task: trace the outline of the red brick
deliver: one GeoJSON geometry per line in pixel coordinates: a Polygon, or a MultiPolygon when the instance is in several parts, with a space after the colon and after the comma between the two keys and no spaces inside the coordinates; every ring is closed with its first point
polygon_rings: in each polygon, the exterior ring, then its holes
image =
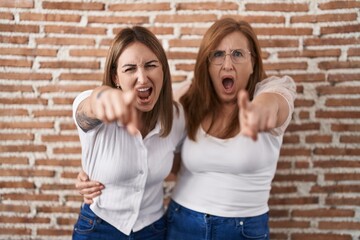
{"type": "Polygon", "coordinates": [[[81,18],[81,16],[79,15],[72,15],[66,14],[68,15],[62,14],[46,14],[28,13],[24,12],[19,14],[20,16],[20,21],[39,21],[66,22],[80,22],[81,18]]]}
{"type": "Polygon", "coordinates": [[[340,136],[339,142],[340,141],[342,143],[360,143],[360,137],[358,136],[340,136]]]}
{"type": "MultiPolygon", "coordinates": [[[[321,82],[326,80],[326,78],[325,74],[321,73],[317,73],[311,74],[312,73],[307,73],[305,74],[289,74],[289,76],[293,78],[295,82],[321,82]]],[[[300,87],[299,85],[298,88],[300,87]]]]}
{"type": "Polygon", "coordinates": [[[349,48],[347,52],[348,56],[360,56],[360,48],[349,48]]]}
{"type": "Polygon", "coordinates": [[[8,72],[4,73],[0,72],[0,79],[4,79],[19,80],[50,80],[52,79],[52,75],[51,74],[43,73],[36,73],[30,72],[26,73],[22,73],[8,72]]]}
{"type": "Polygon", "coordinates": [[[297,197],[293,198],[289,197],[279,198],[273,198],[271,197],[269,201],[269,205],[271,206],[280,205],[278,206],[287,205],[307,205],[316,204],[316,206],[319,202],[319,201],[318,197],[297,197]]]}
{"type": "Polygon", "coordinates": [[[358,148],[345,148],[347,149],[341,148],[332,147],[329,147],[325,148],[315,148],[314,150],[314,154],[323,155],[332,155],[336,156],[340,155],[355,156],[360,155],[360,149],[358,148]]]}
{"type": "Polygon", "coordinates": [[[351,74],[340,73],[338,74],[329,74],[328,77],[328,81],[331,82],[337,82],[354,81],[360,81],[360,74],[355,74],[357,73],[351,74]]]}
{"type": "Polygon", "coordinates": [[[318,135],[309,135],[305,137],[305,142],[308,143],[331,143],[332,141],[332,135],[320,135],[316,134],[318,135]]]}
{"type": "Polygon", "coordinates": [[[333,61],[329,61],[325,62],[320,62],[318,63],[318,67],[321,69],[327,70],[332,69],[353,68],[357,69],[360,68],[360,61],[349,61],[345,62],[333,61]]]}
{"type": "Polygon", "coordinates": [[[0,157],[0,164],[4,164],[17,165],[28,165],[29,163],[29,162],[28,158],[24,157],[0,157]]]}
{"type": "Polygon", "coordinates": [[[69,55],[71,56],[80,57],[101,57],[105,58],[107,56],[108,50],[106,49],[72,49],[69,51],[69,55]]]}
{"type": "Polygon", "coordinates": [[[53,151],[54,154],[80,154],[81,152],[81,147],[61,147],[63,148],[58,147],[56,148],[54,148],[53,151]]]}
{"type": "Polygon", "coordinates": [[[351,240],[353,239],[351,235],[342,234],[328,233],[291,233],[291,240],[302,240],[306,239],[321,240],[351,240]]]}
{"type": "Polygon", "coordinates": [[[39,117],[71,117],[72,115],[72,110],[51,110],[48,109],[44,110],[37,110],[32,112],[34,117],[36,118],[39,117]]]}
{"type": "MultiPolygon", "coordinates": [[[[18,188],[33,189],[35,188],[35,184],[31,182],[25,181],[11,181],[13,182],[5,181],[1,181],[0,183],[0,187],[3,188],[18,188]]],[[[6,194],[3,194],[4,197],[6,194]]],[[[5,197],[3,198],[6,199],[5,197]]]]}
{"type": "Polygon", "coordinates": [[[329,194],[342,193],[340,194],[347,193],[359,193],[360,191],[360,186],[358,185],[341,185],[339,184],[335,185],[331,184],[330,186],[322,186],[316,185],[312,187],[310,193],[325,193],[329,194]]]}
{"type": "Polygon", "coordinates": [[[319,95],[324,95],[349,94],[356,94],[360,92],[360,87],[354,86],[318,86],[320,87],[316,87],[316,91],[317,91],[319,95]]]}
{"type": "Polygon", "coordinates": [[[25,213],[30,213],[30,206],[17,205],[11,204],[0,204],[0,211],[3,212],[8,212],[25,213]]]}
{"type": "Polygon", "coordinates": [[[55,171],[47,170],[41,170],[23,169],[0,169],[1,176],[13,176],[32,177],[54,177],[55,175],[55,171]]]}
{"type": "Polygon", "coordinates": [[[68,190],[73,190],[75,189],[75,185],[73,184],[57,184],[51,183],[53,184],[42,184],[42,187],[41,185],[40,190],[45,191],[51,191],[68,190]]]}
{"type": "Polygon", "coordinates": [[[245,11],[267,11],[276,12],[276,11],[283,12],[305,12],[309,11],[309,8],[308,4],[300,4],[288,3],[290,4],[282,3],[268,3],[270,4],[263,3],[265,4],[259,3],[254,4],[252,3],[249,3],[245,4],[245,11]]]}
{"type": "Polygon", "coordinates": [[[94,3],[88,2],[90,3],[84,2],[75,2],[67,1],[69,2],[63,1],[59,2],[45,1],[43,2],[42,3],[42,8],[46,9],[65,10],[83,10],[81,11],[90,10],[103,10],[105,9],[104,4],[100,3],[94,3]]]}
{"type": "Polygon", "coordinates": [[[295,193],[297,192],[297,188],[292,186],[284,187],[276,186],[275,184],[277,183],[274,183],[274,186],[272,186],[271,191],[272,196],[274,194],[284,194],[295,193]]]}
{"type": "Polygon", "coordinates": [[[97,23],[116,24],[120,24],[118,23],[125,24],[142,24],[149,23],[149,18],[147,17],[132,17],[128,16],[124,17],[120,17],[94,16],[89,16],[88,19],[88,23],[97,23]]]}
{"type": "Polygon", "coordinates": [[[290,124],[286,131],[290,132],[299,131],[305,131],[320,130],[320,123],[305,123],[301,124],[290,124]]]}
{"type": "Polygon", "coordinates": [[[195,60],[197,56],[197,53],[196,52],[192,53],[194,52],[168,52],[166,53],[169,60],[170,59],[186,59],[195,60]]]}
{"type": "Polygon", "coordinates": [[[347,131],[353,132],[360,131],[360,124],[332,124],[331,126],[331,130],[337,132],[349,132],[347,131]]]}
{"type": "Polygon", "coordinates": [[[358,38],[336,38],[334,37],[328,38],[322,37],[324,38],[312,38],[304,39],[304,47],[311,46],[324,46],[329,45],[331,46],[336,45],[343,46],[348,45],[359,44],[360,43],[360,39],[358,38]]]}
{"type": "Polygon", "coordinates": [[[165,3],[159,3],[153,2],[150,4],[145,4],[141,3],[135,4],[137,3],[131,4],[109,4],[108,9],[111,11],[128,11],[132,12],[137,11],[147,11],[145,12],[152,11],[166,11],[171,9],[170,4],[170,3],[163,2],[165,3]]]}
{"type": "Polygon", "coordinates": [[[0,24],[0,31],[3,32],[10,32],[17,33],[15,32],[32,33],[39,33],[40,27],[36,25],[26,25],[4,24],[0,24]]]}
{"type": "Polygon", "coordinates": [[[101,73],[95,73],[91,72],[93,73],[64,73],[60,74],[59,79],[60,80],[87,80],[102,81],[103,74],[101,73]]]}
{"type": "Polygon", "coordinates": [[[64,38],[58,37],[42,37],[40,38],[36,38],[35,40],[38,46],[39,45],[73,45],[90,46],[94,46],[95,44],[95,39],[87,38],[76,38],[68,37],[64,38]]]}
{"type": "Polygon", "coordinates": [[[309,50],[297,51],[279,52],[278,55],[279,58],[293,58],[304,57],[309,58],[328,57],[339,57],[341,54],[341,50],[339,49],[330,49],[326,50],[309,50]]]}
{"type": "Polygon", "coordinates": [[[352,0],[349,0],[345,1],[331,1],[323,3],[319,3],[318,6],[319,9],[324,10],[341,9],[351,9],[358,8],[360,7],[360,3],[357,1],[352,0]]]}
{"type": "Polygon", "coordinates": [[[49,34],[51,33],[70,34],[75,34],[80,35],[84,34],[95,35],[106,35],[106,28],[98,27],[84,27],[64,26],[50,26],[48,25],[44,27],[44,29],[45,33],[49,34]]]}
{"type": "Polygon", "coordinates": [[[255,15],[257,16],[249,15],[230,14],[226,14],[221,17],[222,18],[232,18],[238,21],[243,20],[241,21],[245,21],[251,24],[260,23],[265,23],[267,24],[272,23],[277,24],[275,23],[281,24],[285,24],[285,17],[283,16],[273,16],[255,15]]]}
{"type": "Polygon", "coordinates": [[[276,71],[285,70],[305,70],[308,68],[308,64],[305,62],[278,62],[276,63],[265,63],[264,66],[265,70],[278,70],[276,71]]]}
{"type": "Polygon", "coordinates": [[[310,149],[305,149],[301,148],[303,149],[291,148],[282,148],[280,152],[281,155],[284,156],[310,156],[311,154],[311,153],[310,149]]]}
{"type": "Polygon", "coordinates": [[[358,207],[360,204],[360,198],[354,197],[327,197],[325,203],[329,205],[344,206],[353,206],[358,207]]]}
{"type": "Polygon", "coordinates": [[[59,105],[72,105],[72,104],[74,100],[74,98],[58,98],[56,97],[52,99],[54,104],[59,105]]]}
{"type": "Polygon", "coordinates": [[[2,198],[6,200],[20,201],[24,201],[25,198],[28,201],[41,201],[54,202],[58,202],[59,200],[59,196],[54,194],[47,194],[41,193],[41,195],[37,194],[33,194],[15,193],[4,193],[6,194],[2,194],[2,198]]]}
{"type": "Polygon", "coordinates": [[[334,107],[339,107],[352,106],[357,107],[355,106],[360,106],[360,98],[356,99],[343,99],[335,98],[337,99],[331,98],[330,98],[326,100],[325,105],[325,106],[334,107]]]}
{"type": "Polygon", "coordinates": [[[185,47],[183,48],[189,47],[193,47],[198,48],[200,45],[201,39],[172,39],[170,40],[169,41],[169,46],[172,47],[185,47]]]}
{"type": "Polygon", "coordinates": [[[290,23],[310,23],[329,22],[335,22],[352,21],[356,21],[357,17],[357,13],[343,13],[345,14],[338,13],[334,14],[333,13],[329,14],[324,14],[308,15],[296,16],[292,16],[290,19],[290,23]]]}
{"type": "Polygon", "coordinates": [[[30,56],[51,56],[55,57],[57,54],[57,50],[51,49],[46,49],[40,48],[42,49],[32,48],[0,48],[0,55],[11,55],[30,56]]]}
{"type": "Polygon", "coordinates": [[[53,62],[40,62],[40,68],[59,68],[78,69],[99,69],[100,67],[100,63],[96,61],[55,61],[53,62]]]}
{"type": "Polygon", "coordinates": [[[305,182],[316,182],[317,178],[317,175],[311,174],[297,174],[291,173],[293,174],[278,174],[280,173],[276,174],[273,181],[278,182],[298,182],[296,181],[305,182]]]}
{"type": "Polygon", "coordinates": [[[325,180],[328,181],[359,181],[360,179],[360,174],[352,173],[326,173],[324,177],[325,180]]]}
{"type": "Polygon", "coordinates": [[[52,128],[54,127],[54,123],[52,122],[43,122],[36,121],[32,122],[0,122],[0,128],[3,129],[41,129],[52,128]]]}
{"type": "Polygon", "coordinates": [[[337,166],[337,168],[360,168],[360,162],[358,161],[342,159],[343,160],[318,160],[313,162],[313,166],[316,168],[332,168],[335,166],[337,166]]]}
{"type": "Polygon", "coordinates": [[[29,40],[29,37],[23,36],[1,36],[0,34],[0,43],[4,43],[19,44],[27,44],[29,40]]]}
{"type": "Polygon", "coordinates": [[[4,12],[0,12],[0,19],[13,20],[14,20],[14,15],[12,13],[4,12]]]}
{"type": "Polygon", "coordinates": [[[15,1],[11,0],[3,0],[1,1],[0,2],[0,7],[9,8],[33,8],[34,6],[34,1],[32,0],[19,0],[15,1]]]}
{"type": "Polygon", "coordinates": [[[184,23],[205,22],[213,22],[218,19],[217,18],[215,14],[192,14],[188,15],[182,14],[173,14],[169,15],[157,15],[155,18],[155,22],[160,23],[184,23]]]}
{"type": "Polygon", "coordinates": [[[335,34],[344,33],[353,33],[360,32],[360,24],[357,24],[353,25],[344,25],[337,27],[339,26],[331,27],[321,27],[320,29],[320,33],[321,35],[332,34],[337,33],[335,34]]]}
{"type": "Polygon", "coordinates": [[[67,142],[79,142],[79,138],[78,135],[42,135],[41,137],[41,141],[44,142],[60,142],[58,141],[67,142]]]}
{"type": "Polygon", "coordinates": [[[72,225],[72,226],[77,222],[77,218],[57,218],[56,223],[60,225],[72,225]]]}
{"type": "Polygon", "coordinates": [[[230,2],[203,2],[199,3],[177,3],[176,8],[177,11],[186,10],[194,10],[192,11],[201,10],[236,10],[239,8],[238,4],[230,2]]]}
{"type": "Polygon", "coordinates": [[[291,228],[302,229],[306,229],[310,227],[310,222],[308,221],[298,221],[292,220],[290,221],[286,220],[280,221],[282,220],[278,220],[274,221],[271,221],[269,224],[270,228],[287,228],[285,229],[291,228]]]}
{"type": "Polygon", "coordinates": [[[34,140],[34,134],[30,133],[14,133],[8,134],[4,133],[0,133],[0,140],[34,140]]]}
{"type": "Polygon", "coordinates": [[[66,229],[52,229],[42,228],[38,228],[37,231],[37,235],[42,236],[71,236],[72,234],[72,230],[66,229]]]}
{"type": "Polygon", "coordinates": [[[27,109],[6,109],[2,108],[4,109],[0,109],[1,110],[0,112],[0,116],[28,116],[29,114],[27,109]]]}
{"type": "Polygon", "coordinates": [[[46,146],[44,145],[3,145],[1,146],[0,147],[0,152],[45,152],[46,150],[46,146]]]}
{"type": "Polygon", "coordinates": [[[46,105],[48,104],[48,100],[39,98],[27,98],[23,97],[25,98],[0,98],[0,103],[5,104],[18,104],[35,105],[46,105]]]}
{"type": "MultiPolygon", "coordinates": [[[[32,230],[28,228],[13,228],[15,227],[9,228],[4,228],[0,227],[0,235],[13,235],[17,236],[18,235],[22,236],[23,235],[29,235],[30,237],[32,230]]],[[[14,0],[10,0],[12,1],[14,0]]]]}
{"type": "Polygon", "coordinates": [[[290,36],[288,35],[297,36],[312,35],[313,33],[313,29],[304,27],[305,28],[296,28],[278,27],[266,27],[262,28],[254,28],[254,30],[258,36],[270,36],[279,35],[290,36]]]}
{"type": "Polygon", "coordinates": [[[61,157],[63,158],[59,160],[55,159],[39,159],[35,160],[35,165],[38,166],[53,166],[70,167],[77,167],[81,166],[81,160],[79,159],[64,159],[64,157],[61,157]]]}
{"type": "Polygon", "coordinates": [[[349,119],[356,118],[354,119],[360,118],[360,111],[326,111],[318,110],[320,111],[316,111],[315,116],[318,118],[331,118],[338,119],[347,118],[351,118],[349,119]]]}
{"type": "Polygon", "coordinates": [[[360,228],[360,222],[341,221],[320,221],[319,224],[319,229],[323,229],[340,230],[353,230],[358,231],[360,228]]]}
{"type": "Polygon", "coordinates": [[[299,136],[294,136],[296,135],[289,136],[285,135],[283,138],[283,143],[284,145],[288,144],[292,144],[299,143],[300,141],[300,140],[299,136]]]}
{"type": "Polygon", "coordinates": [[[296,99],[294,103],[295,107],[311,107],[315,105],[315,101],[314,100],[300,99],[296,99]]]}
{"type": "Polygon", "coordinates": [[[34,217],[30,218],[26,217],[16,217],[14,216],[10,217],[0,216],[0,223],[10,223],[14,224],[14,223],[37,224],[35,223],[41,224],[50,223],[50,218],[38,217],[34,217]]]}
{"type": "Polygon", "coordinates": [[[305,209],[297,210],[293,210],[291,214],[293,217],[318,218],[337,218],[341,217],[346,218],[355,216],[355,212],[354,210],[342,209],[324,209],[314,208],[316,209],[304,210],[305,209]]]}

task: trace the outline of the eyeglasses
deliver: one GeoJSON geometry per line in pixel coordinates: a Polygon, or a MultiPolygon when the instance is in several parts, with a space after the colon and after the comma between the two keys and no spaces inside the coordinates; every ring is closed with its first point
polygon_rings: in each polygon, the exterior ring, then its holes
{"type": "Polygon", "coordinates": [[[243,49],[233,49],[235,50],[231,50],[231,52],[227,54],[226,51],[216,50],[211,52],[208,59],[213,64],[218,65],[222,65],[224,62],[227,55],[230,55],[230,57],[233,63],[235,64],[242,63],[248,61],[250,56],[251,56],[251,52],[249,50],[243,49]]]}

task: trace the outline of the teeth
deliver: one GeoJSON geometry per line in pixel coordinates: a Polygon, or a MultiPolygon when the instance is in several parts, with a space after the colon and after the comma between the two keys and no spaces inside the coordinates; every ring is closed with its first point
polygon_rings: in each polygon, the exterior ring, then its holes
{"type": "Polygon", "coordinates": [[[149,90],[151,88],[147,87],[149,88],[141,88],[137,90],[140,92],[144,92],[149,90]]]}

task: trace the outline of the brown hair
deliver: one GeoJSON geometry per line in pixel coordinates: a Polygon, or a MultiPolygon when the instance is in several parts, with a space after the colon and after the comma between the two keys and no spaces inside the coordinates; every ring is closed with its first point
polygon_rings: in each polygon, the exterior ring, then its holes
{"type": "MultiPolygon", "coordinates": [[[[191,86],[188,91],[180,100],[185,110],[187,131],[189,138],[195,140],[196,133],[203,119],[210,113],[214,120],[221,105],[212,83],[209,71],[209,63],[208,56],[220,43],[223,38],[229,34],[237,31],[242,33],[248,40],[253,62],[253,72],[250,76],[246,89],[248,91],[250,100],[254,99],[253,98],[256,84],[266,77],[262,62],[260,45],[259,44],[255,33],[250,24],[244,21],[239,21],[229,18],[225,18],[215,22],[207,31],[202,39],[196,61],[194,73],[194,79],[191,86]]],[[[232,117],[231,123],[224,134],[224,137],[228,137],[235,132],[239,128],[238,113],[238,107],[232,117]]]]}
{"type": "Polygon", "coordinates": [[[103,84],[115,88],[115,84],[114,80],[117,74],[116,70],[119,58],[122,53],[131,43],[140,42],[146,46],[156,55],[162,66],[163,72],[163,85],[158,99],[153,109],[148,112],[142,113],[142,126],[147,129],[143,129],[148,132],[154,128],[159,119],[161,126],[161,136],[167,136],[171,131],[173,119],[173,103],[174,105],[172,94],[171,77],[168,62],[165,52],[161,44],[154,34],[144,27],[138,26],[130,28],[126,28],[122,30],[116,35],[108,52],[103,79],[103,84]]]}

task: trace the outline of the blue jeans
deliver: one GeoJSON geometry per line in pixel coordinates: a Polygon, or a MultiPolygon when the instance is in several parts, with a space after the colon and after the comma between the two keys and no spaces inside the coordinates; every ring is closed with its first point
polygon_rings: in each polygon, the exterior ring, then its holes
{"type": "Polygon", "coordinates": [[[75,240],[165,240],[166,234],[166,220],[164,216],[152,224],[136,232],[131,232],[129,236],[123,233],[105,221],[100,218],[96,216],[90,208],[88,204],[83,204],[81,208],[79,216],[77,221],[74,227],[72,239],[75,240]]]}
{"type": "Polygon", "coordinates": [[[167,227],[167,239],[170,240],[269,240],[268,213],[253,217],[238,217],[234,218],[230,217],[220,217],[198,212],[185,208],[172,200],[168,206],[167,215],[168,226],[167,227]]]}

